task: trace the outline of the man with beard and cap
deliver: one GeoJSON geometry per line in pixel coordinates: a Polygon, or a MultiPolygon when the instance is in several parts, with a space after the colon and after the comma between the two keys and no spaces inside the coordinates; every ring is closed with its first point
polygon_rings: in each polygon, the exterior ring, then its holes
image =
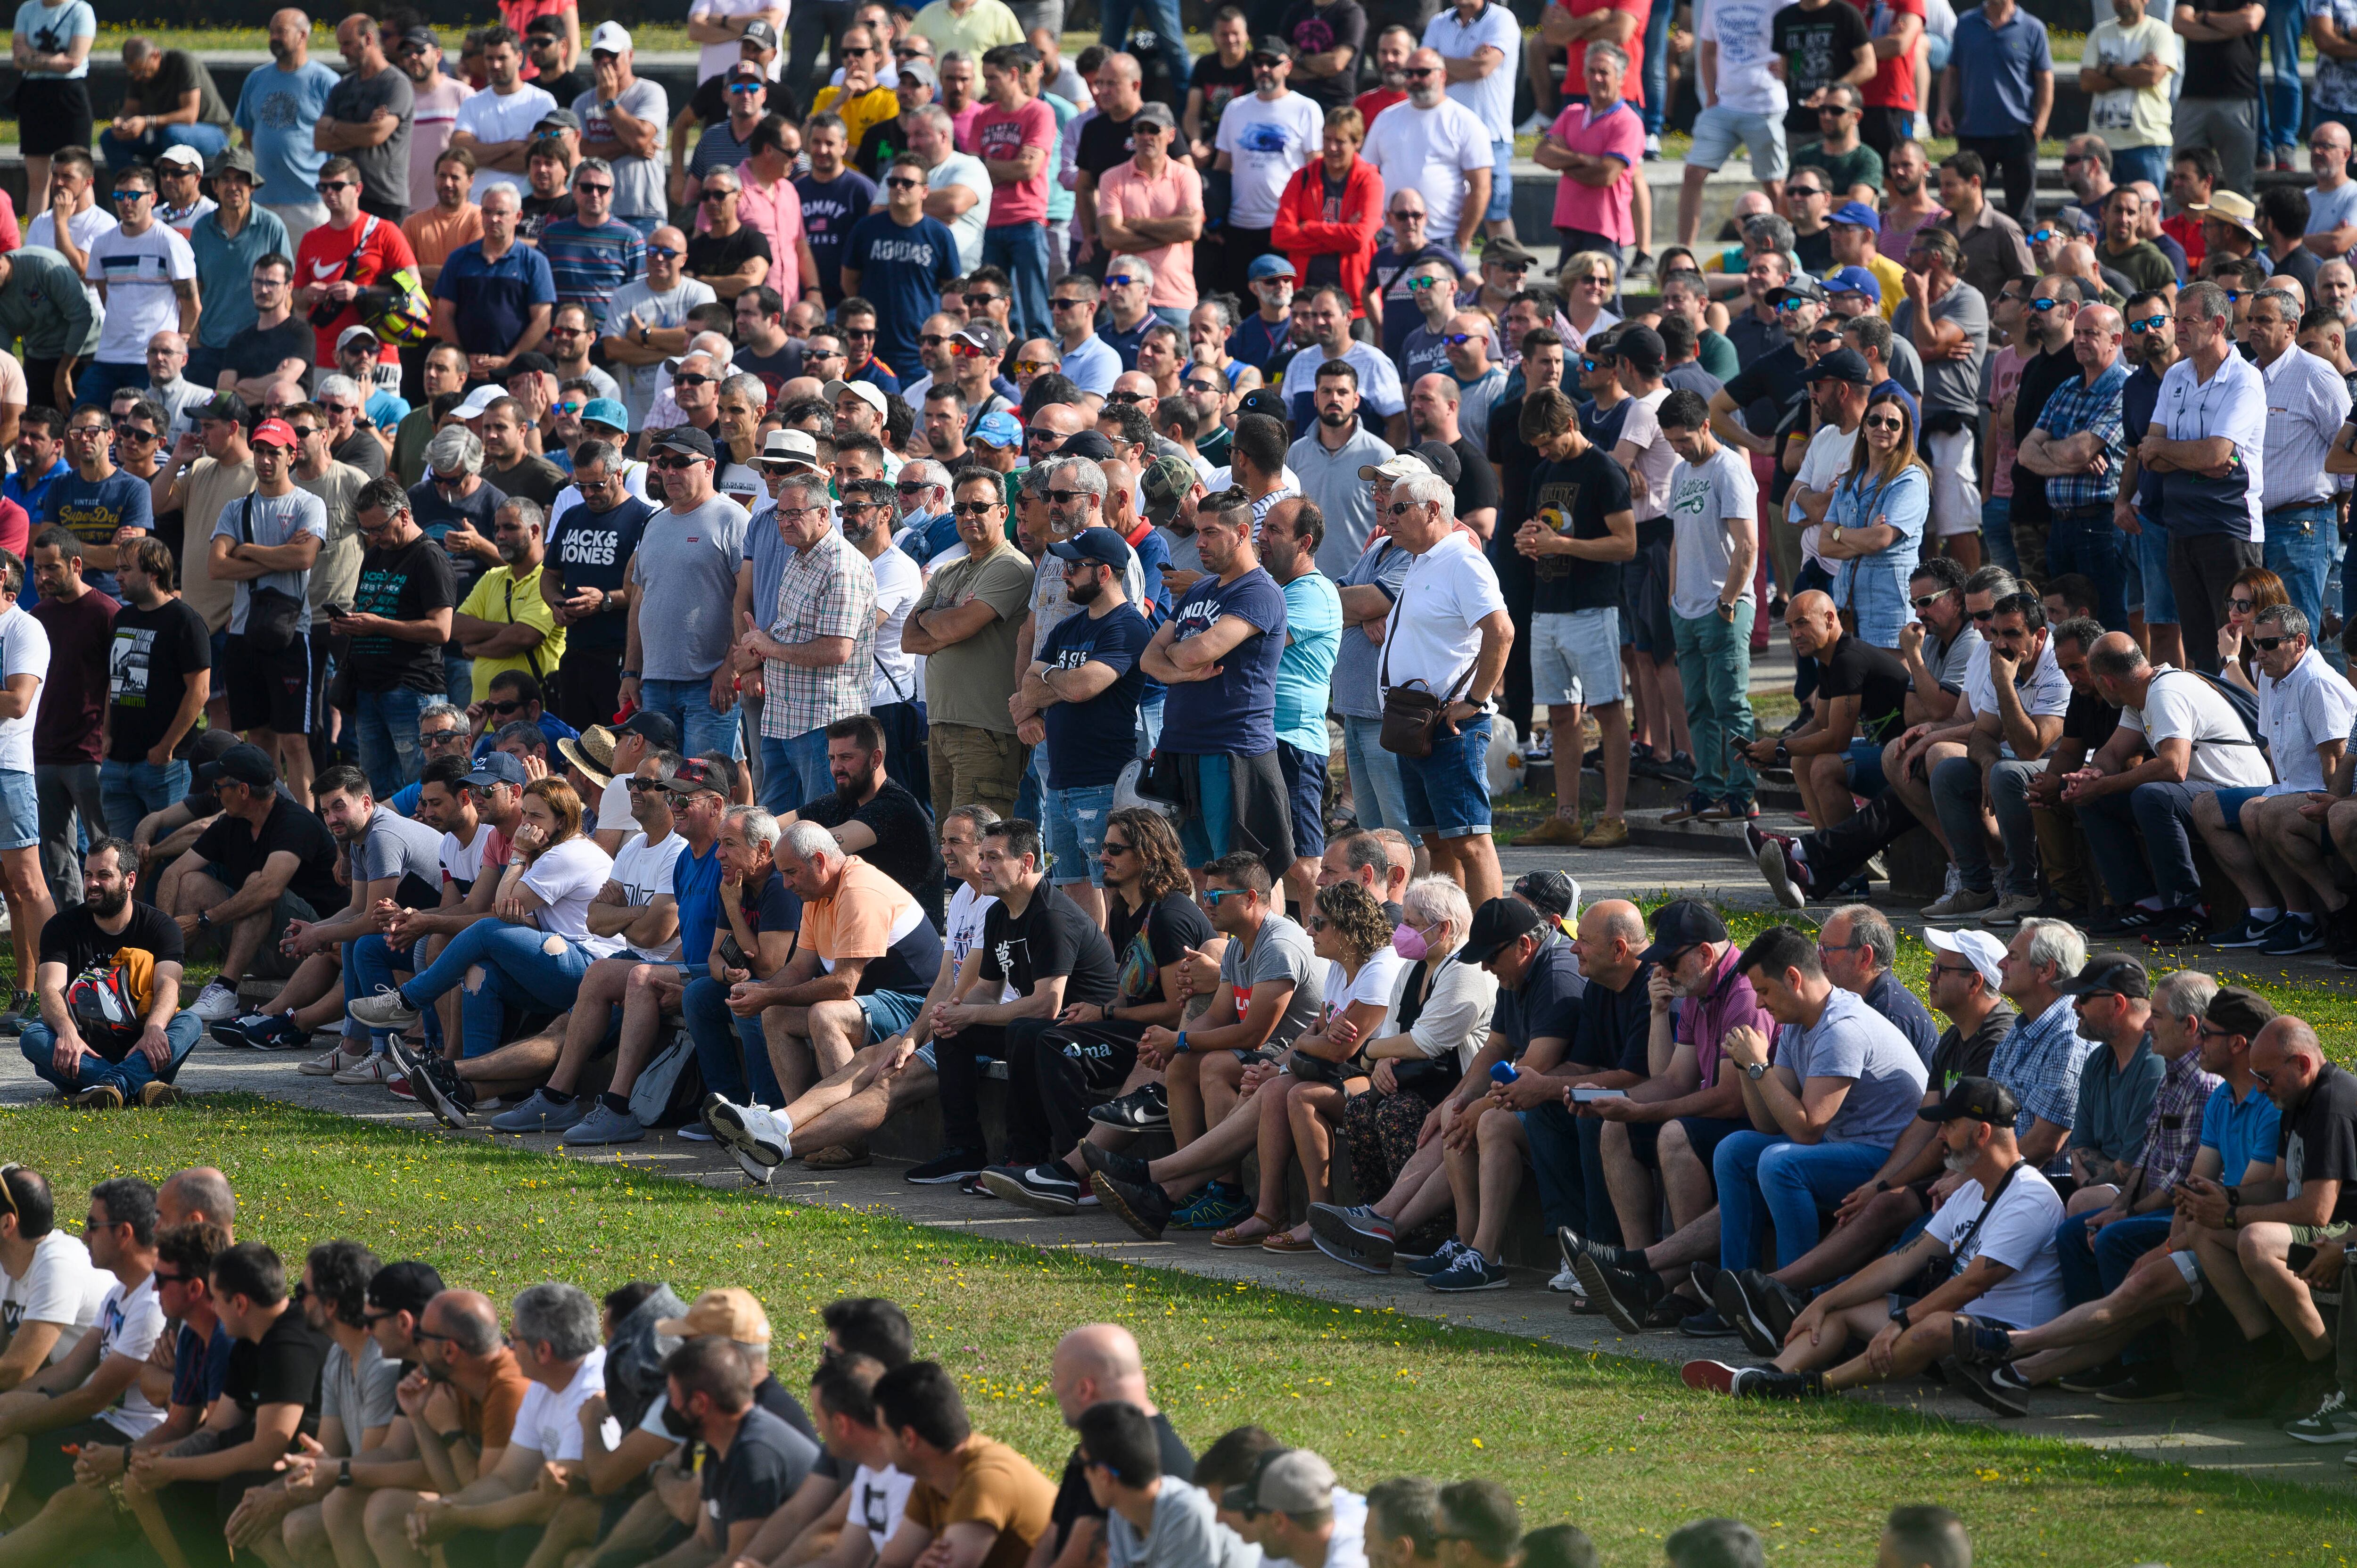
{"type": "Polygon", "coordinates": [[[121,840],[101,837],[82,856],[84,902],[63,908],[42,927],[36,986],[41,1017],[24,1026],[19,1045],[36,1072],[80,1108],[169,1104],[180,1096],[170,1081],[201,1034],[201,1021],[178,1007],[184,944],[178,924],[149,903],[133,899],[140,861],[136,851],[121,840]],[[103,1015],[70,1004],[67,988],[73,978],[95,969],[136,1013],[120,1027],[107,1027],[103,1015]]]}

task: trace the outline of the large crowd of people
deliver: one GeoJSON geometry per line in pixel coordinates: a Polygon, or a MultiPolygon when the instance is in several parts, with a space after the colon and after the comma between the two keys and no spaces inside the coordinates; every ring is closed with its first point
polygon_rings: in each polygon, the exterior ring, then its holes
{"type": "MultiPolygon", "coordinates": [[[[920,1355],[920,1325],[889,1299],[841,1296],[815,1309],[825,1327],[814,1368],[773,1368],[773,1325],[758,1294],[741,1285],[714,1286],[685,1302],[661,1281],[630,1280],[596,1296],[571,1281],[536,1282],[503,1305],[416,1259],[385,1260],[357,1238],[317,1242],[298,1261],[237,1233],[238,1197],[219,1169],[186,1168],[156,1187],[134,1176],[99,1182],[77,1218],[34,1168],[0,1165],[0,1563],[50,1565],[96,1560],[228,1566],[242,1549],[274,1568],[425,1568],[431,1563],[656,1563],[664,1568],[910,1568],[920,1563],[1013,1565],[1088,1561],[1194,1568],[1595,1568],[1597,1545],[1575,1522],[1534,1522],[1498,1480],[1391,1477],[1353,1490],[1327,1458],[1250,1423],[1217,1434],[1198,1451],[1157,1406],[1138,1343],[1120,1324],[1083,1323],[1054,1341],[1047,1383],[1073,1444],[1054,1479],[1020,1451],[975,1429],[959,1375],[920,1355]]],[[[1880,1568],[1971,1568],[1965,1523],[1944,1508],[1913,1504],[1892,1509],[1877,1548],[1880,1568]]],[[[1719,1517],[1688,1522],[1661,1537],[1667,1568],[1764,1568],[1767,1548],[1749,1524],[1719,1517]]]]}

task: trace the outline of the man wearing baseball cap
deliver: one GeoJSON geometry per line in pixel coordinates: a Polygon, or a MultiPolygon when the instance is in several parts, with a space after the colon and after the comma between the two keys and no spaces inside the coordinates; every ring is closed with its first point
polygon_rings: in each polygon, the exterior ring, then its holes
{"type": "MultiPolygon", "coordinates": [[[[1866,295],[1872,306],[1888,320],[1906,296],[1905,270],[1898,262],[1882,254],[1879,249],[1880,218],[1873,204],[1842,198],[1842,188],[1835,186],[1833,194],[1836,204],[1827,215],[1832,263],[1822,278],[1828,295],[1848,293],[1866,295]],[[1863,286],[1870,279],[1873,288],[1863,286]]],[[[1836,313],[1846,315],[1857,313],[1835,304],[1836,313]]],[[[1855,124],[1855,109],[1847,119],[1855,124]]]]}
{"type": "Polygon", "coordinates": [[[275,418],[262,421],[250,438],[256,479],[253,495],[224,506],[215,521],[207,555],[210,576],[236,584],[222,663],[231,725],[274,758],[297,800],[307,799],[313,766],[308,743],[311,706],[309,573],[328,535],[325,503],[293,481],[298,442],[288,424],[275,418]]]}
{"type": "Polygon", "coordinates": [[[282,979],[292,971],[278,944],[288,920],[308,920],[349,899],[336,876],[339,848],[322,822],[279,788],[280,775],[266,751],[242,742],[196,769],[197,787],[211,790],[220,813],[182,856],[167,868],[157,889],[157,905],[178,918],[184,939],[195,944],[208,931],[219,939],[222,955],[220,973],[199,994],[191,1007],[209,1026],[239,1014],[238,986],[248,972],[282,979]]]}
{"type": "Polygon", "coordinates": [[[1237,1521],[1237,1533],[1260,1547],[1265,1563],[1281,1562],[1299,1568],[1322,1568],[1331,1562],[1351,1560],[1351,1537],[1363,1534],[1366,1519],[1365,1498],[1342,1488],[1331,1466],[1317,1453],[1305,1449],[1274,1449],[1263,1455],[1247,1480],[1225,1487],[1218,1499],[1221,1510],[1237,1521]]]}
{"type": "Polygon", "coordinates": [[[648,520],[628,571],[640,590],[630,600],[619,697],[664,715],[680,730],[690,757],[716,751],[732,758],[741,756],[741,726],[735,713],[734,678],[725,670],[737,628],[730,624],[738,566],[744,562],[748,516],[737,503],[715,493],[715,451],[709,437],[690,426],[664,432],[654,443],[649,465],[669,504],[648,520]]]}

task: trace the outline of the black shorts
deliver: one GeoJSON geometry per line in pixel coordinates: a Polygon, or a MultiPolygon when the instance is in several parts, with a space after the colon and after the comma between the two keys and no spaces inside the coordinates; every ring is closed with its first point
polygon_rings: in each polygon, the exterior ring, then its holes
{"type": "Polygon", "coordinates": [[[111,1424],[93,1419],[27,1435],[27,1453],[20,1483],[27,1497],[40,1502],[73,1485],[75,1455],[63,1452],[66,1447],[100,1445],[127,1447],[131,1437],[111,1424]]]}
{"type": "Polygon", "coordinates": [[[280,650],[264,651],[242,633],[229,637],[223,660],[231,727],[241,731],[262,727],[284,735],[308,735],[311,718],[312,657],[307,637],[280,650]]]}
{"type": "Polygon", "coordinates": [[[20,152],[26,156],[48,156],[70,146],[88,149],[92,142],[93,114],[85,80],[33,79],[21,81],[16,92],[16,112],[20,126],[20,152]]]}

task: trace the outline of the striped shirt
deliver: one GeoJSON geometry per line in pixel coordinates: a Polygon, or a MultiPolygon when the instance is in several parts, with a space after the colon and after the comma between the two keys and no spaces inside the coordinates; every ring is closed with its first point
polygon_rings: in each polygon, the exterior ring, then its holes
{"type": "Polygon", "coordinates": [[[581,304],[588,309],[594,325],[602,332],[607,320],[608,302],[617,289],[646,274],[646,243],[633,226],[614,218],[594,230],[574,218],[554,220],[543,231],[539,248],[553,272],[559,304],[581,304]]]}
{"type": "MultiPolygon", "coordinates": [[[[2224,1080],[2201,1069],[2197,1048],[2169,1062],[2153,1103],[2141,1164],[2130,1199],[2167,1192],[2190,1173],[2199,1149],[2208,1099],[2224,1080]]],[[[2220,1178],[2232,1182],[2239,1173],[2220,1178]]]]}
{"type": "MultiPolygon", "coordinates": [[[[2035,1121],[2040,1120],[2068,1129],[2075,1122],[2083,1066],[2088,1052],[2100,1047],[2097,1043],[2078,1037],[2072,997],[2060,997],[2035,1019],[2026,1017],[1995,1050],[1988,1074],[2013,1092],[2020,1107],[2016,1136],[2026,1135],[2035,1121]]],[[[2067,1168],[2067,1157],[2058,1150],[2054,1168],[2067,1168]]]]}

